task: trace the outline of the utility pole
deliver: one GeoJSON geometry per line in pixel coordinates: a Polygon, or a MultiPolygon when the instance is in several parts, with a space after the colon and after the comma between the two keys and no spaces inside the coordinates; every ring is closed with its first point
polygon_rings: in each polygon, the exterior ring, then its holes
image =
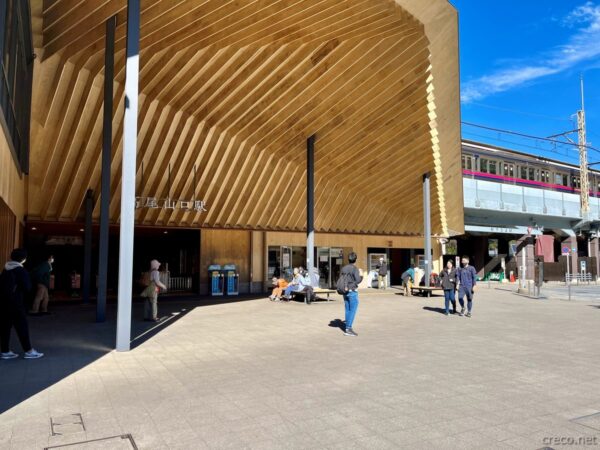
{"type": "Polygon", "coordinates": [[[589,213],[590,209],[589,204],[589,188],[588,163],[586,137],[586,124],[585,115],[584,92],[584,88],[583,75],[581,78],[581,110],[577,111],[578,133],[578,140],[580,160],[580,201],[582,220],[589,220],[589,213]]]}

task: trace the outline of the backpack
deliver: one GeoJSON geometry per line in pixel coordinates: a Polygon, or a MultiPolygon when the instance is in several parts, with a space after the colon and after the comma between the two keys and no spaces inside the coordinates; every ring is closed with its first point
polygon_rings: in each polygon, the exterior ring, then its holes
{"type": "Polygon", "coordinates": [[[150,286],[151,282],[151,279],[150,272],[143,272],[141,277],[140,279],[140,283],[143,287],[147,287],[150,286]]]}
{"type": "Polygon", "coordinates": [[[336,290],[338,294],[343,295],[347,293],[349,291],[348,286],[348,275],[350,274],[342,273],[341,273],[336,283],[336,290]]]}
{"type": "Polygon", "coordinates": [[[0,275],[0,299],[4,298],[8,299],[12,297],[12,296],[16,291],[18,286],[17,285],[14,274],[10,271],[4,270],[0,275]]]}

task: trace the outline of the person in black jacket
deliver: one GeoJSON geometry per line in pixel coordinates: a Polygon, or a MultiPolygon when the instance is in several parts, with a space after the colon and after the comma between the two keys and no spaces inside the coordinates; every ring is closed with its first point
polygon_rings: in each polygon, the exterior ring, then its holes
{"type": "Polygon", "coordinates": [[[356,337],[357,335],[353,329],[353,324],[358,306],[359,302],[357,289],[363,278],[359,270],[355,265],[357,258],[356,253],[352,252],[349,255],[349,264],[345,266],[341,269],[340,277],[343,277],[345,285],[345,293],[343,294],[345,307],[345,335],[356,337]]]}
{"type": "Polygon", "coordinates": [[[27,256],[26,250],[16,249],[11,252],[11,260],[7,262],[3,271],[0,275],[0,359],[6,360],[16,358],[20,356],[10,350],[10,341],[11,331],[14,326],[24,352],[24,359],[37,359],[43,357],[43,353],[37,352],[31,345],[27,320],[24,295],[31,290],[31,283],[29,275],[23,266],[27,256]]]}
{"type": "Polygon", "coordinates": [[[457,286],[457,271],[454,267],[452,260],[448,260],[446,266],[440,274],[441,285],[443,289],[445,298],[445,315],[448,316],[449,314],[449,304],[452,303],[453,309],[453,313],[456,314],[456,303],[455,294],[457,286]]]}

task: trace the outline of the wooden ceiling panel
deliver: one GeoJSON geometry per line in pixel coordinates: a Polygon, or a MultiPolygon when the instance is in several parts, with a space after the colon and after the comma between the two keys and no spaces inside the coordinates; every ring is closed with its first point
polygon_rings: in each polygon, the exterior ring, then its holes
{"type": "MultiPolygon", "coordinates": [[[[306,138],[316,133],[316,225],[319,231],[391,234],[422,234],[421,176],[432,172],[433,222],[437,235],[462,228],[462,212],[447,209],[458,204],[453,191],[443,181],[460,177],[459,144],[450,146],[437,128],[456,133],[459,118],[438,120],[439,111],[446,111],[458,78],[441,79],[438,65],[451,72],[459,62],[432,53],[432,38],[438,50],[444,37],[452,50],[457,45],[454,25],[431,30],[433,20],[455,20],[455,11],[443,0],[431,0],[432,6],[424,9],[411,0],[249,0],[245,2],[216,0],[141,0],[140,97],[137,173],[138,196],[205,200],[208,212],[163,209],[137,209],[136,222],[144,225],[302,230],[305,222],[306,138]]],[[[105,20],[116,14],[115,93],[110,214],[112,223],[119,221],[123,114],[124,53],[126,1],[32,0],[32,10],[41,18],[35,41],[42,58],[35,63],[29,217],[47,221],[71,221],[80,218],[86,189],[93,189],[97,201],[100,188],[100,166],[105,20]]],[[[98,200],[93,215],[98,220],[98,200]]]]}

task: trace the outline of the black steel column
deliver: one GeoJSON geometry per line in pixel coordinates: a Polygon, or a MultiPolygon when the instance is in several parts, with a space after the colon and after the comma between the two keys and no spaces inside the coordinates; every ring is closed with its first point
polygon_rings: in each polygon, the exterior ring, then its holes
{"type": "Polygon", "coordinates": [[[106,318],[107,276],[108,266],[109,236],[109,220],[111,165],[112,127],[113,95],[114,67],[114,48],[116,21],[116,15],[106,21],[105,66],[104,89],[103,124],[101,176],[100,232],[98,286],[96,322],[104,322],[106,318]]]}
{"type": "Polygon", "coordinates": [[[424,249],[425,255],[424,259],[425,269],[425,286],[430,287],[431,263],[432,254],[431,237],[431,215],[430,192],[430,174],[426,173],[423,177],[423,199],[424,221],[424,249]]]}
{"type": "Polygon", "coordinates": [[[86,193],[85,208],[85,218],[84,241],[84,259],[83,282],[83,299],[84,303],[90,303],[91,272],[92,250],[92,217],[94,205],[93,196],[93,191],[89,188],[86,193]]]}
{"type": "Polygon", "coordinates": [[[311,135],[307,140],[307,270],[312,281],[313,271],[314,273],[314,153],[315,135],[311,135]]]}

